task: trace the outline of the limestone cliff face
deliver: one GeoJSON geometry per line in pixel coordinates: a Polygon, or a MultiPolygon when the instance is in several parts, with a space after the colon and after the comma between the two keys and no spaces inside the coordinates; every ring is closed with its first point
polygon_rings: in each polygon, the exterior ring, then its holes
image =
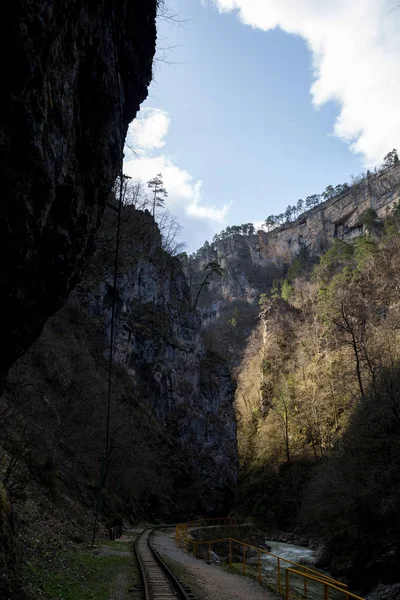
{"type": "Polygon", "coordinates": [[[215,276],[211,278],[209,286],[203,290],[200,296],[198,306],[202,321],[202,325],[206,328],[214,323],[229,305],[235,302],[244,302],[250,305],[257,304],[260,293],[267,287],[271,285],[273,280],[283,274],[282,265],[277,265],[273,259],[264,250],[257,235],[246,236],[235,234],[202,250],[199,256],[190,262],[185,268],[189,278],[192,282],[192,292],[195,297],[199,285],[204,276],[203,270],[207,263],[217,261],[223,268],[225,274],[221,277],[215,276]]]}
{"type": "MultiPolygon", "coordinates": [[[[127,207],[123,213],[115,327],[115,362],[127,372],[131,386],[130,395],[146,406],[180,446],[185,456],[185,467],[190,473],[200,499],[199,510],[216,510],[225,501],[227,492],[233,489],[237,474],[236,426],[233,402],[235,388],[226,365],[218,355],[207,352],[200,336],[201,321],[198,313],[191,308],[189,288],[179,260],[162,251],[159,231],[149,213],[143,213],[127,207]]],[[[108,254],[105,259],[101,251],[102,239],[100,234],[98,250],[87,273],[96,273],[94,278],[89,276],[71,297],[71,301],[86,306],[91,316],[102,320],[108,341],[110,333],[112,287],[112,257],[108,254]]],[[[107,237],[113,230],[112,225],[113,215],[110,211],[105,220],[103,231],[107,237]]]]}
{"type": "Polygon", "coordinates": [[[9,366],[39,334],[45,321],[63,302],[79,274],[121,162],[123,142],[129,122],[133,119],[146,95],[151,76],[156,34],[155,26],[156,0],[121,0],[98,2],[67,0],[15,0],[4,9],[0,24],[0,34],[10,60],[4,61],[0,102],[0,178],[2,183],[1,236],[1,287],[3,295],[1,372],[6,372],[9,366]]]}
{"type": "Polygon", "coordinates": [[[383,172],[369,175],[359,183],[353,186],[345,193],[302,214],[296,221],[288,223],[270,232],[258,231],[257,235],[246,236],[235,234],[212,244],[198,252],[196,257],[186,269],[192,277],[194,293],[202,277],[202,270],[207,263],[213,261],[219,262],[226,272],[222,278],[214,277],[208,289],[202,293],[199,306],[205,328],[214,322],[232,301],[242,301],[252,304],[258,301],[259,294],[268,290],[274,278],[283,277],[291,263],[303,251],[313,261],[322,254],[333,244],[335,239],[350,240],[363,233],[363,226],[360,220],[362,213],[370,207],[376,211],[378,219],[382,221],[395,202],[399,201],[400,191],[400,167],[397,166],[383,172]]]}
{"type": "Polygon", "coordinates": [[[400,190],[400,167],[394,167],[386,171],[376,174],[372,174],[340,196],[336,197],[305,213],[295,221],[268,233],[264,232],[258,232],[262,255],[268,261],[273,262],[279,266],[290,263],[299,253],[302,248],[306,249],[311,257],[319,256],[327,250],[333,243],[335,239],[349,240],[358,236],[363,233],[363,226],[359,219],[364,211],[370,208],[375,210],[379,219],[384,219],[390,209],[399,198],[400,190]]]}

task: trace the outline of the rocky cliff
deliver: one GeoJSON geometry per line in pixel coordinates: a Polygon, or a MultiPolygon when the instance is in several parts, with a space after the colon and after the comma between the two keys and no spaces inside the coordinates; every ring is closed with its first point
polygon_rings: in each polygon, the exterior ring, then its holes
{"type": "Polygon", "coordinates": [[[342,194],[302,214],[296,221],[290,222],[269,232],[259,230],[256,235],[246,235],[232,234],[219,241],[204,246],[185,264],[185,269],[192,282],[193,292],[196,293],[206,264],[214,260],[224,268],[225,274],[221,278],[213,277],[207,290],[202,291],[199,303],[200,310],[205,328],[214,322],[231,303],[237,301],[256,304],[260,294],[269,290],[274,279],[283,278],[293,260],[301,254],[313,263],[333,244],[335,239],[348,240],[359,236],[366,228],[361,215],[368,209],[372,209],[377,213],[377,227],[391,208],[399,199],[400,191],[400,167],[396,166],[374,174],[370,174],[342,194]]]}
{"type": "Polygon", "coordinates": [[[5,373],[10,365],[39,334],[45,321],[63,302],[78,276],[121,163],[124,138],[129,124],[146,96],[151,77],[156,35],[155,24],[157,0],[121,0],[98,2],[67,0],[16,0],[4,9],[0,24],[0,34],[10,60],[4,62],[0,103],[0,178],[2,183],[1,236],[1,287],[3,296],[1,328],[2,333],[1,372],[5,373]]]}
{"type": "MultiPolygon", "coordinates": [[[[201,320],[197,312],[192,309],[189,288],[179,260],[172,257],[161,248],[161,236],[149,213],[125,207],[121,231],[121,267],[117,285],[116,327],[114,361],[126,371],[131,385],[131,395],[150,410],[186,453],[186,468],[190,473],[191,485],[195,485],[202,499],[198,505],[198,510],[216,511],[227,501],[235,483],[237,474],[236,432],[233,399],[235,388],[226,365],[218,355],[206,351],[200,335],[201,320]]],[[[97,277],[90,276],[71,297],[71,303],[77,299],[80,305],[86,307],[89,314],[103,319],[108,338],[110,332],[111,312],[110,299],[113,287],[112,260],[102,252],[103,236],[109,236],[112,229],[113,215],[111,210],[107,215],[98,240],[98,251],[88,272],[97,273],[97,277]]]]}
{"type": "MultiPolygon", "coordinates": [[[[179,261],[162,250],[160,233],[150,214],[126,207],[122,213],[115,322],[115,348],[112,370],[110,440],[111,451],[103,499],[102,517],[109,521],[114,518],[171,520],[189,518],[201,513],[225,511],[232,499],[237,473],[236,425],[233,404],[235,388],[226,365],[218,355],[207,351],[200,335],[200,317],[191,307],[189,289],[179,261]]],[[[10,370],[0,407],[4,414],[14,411],[10,420],[1,424],[0,433],[8,491],[16,506],[25,537],[44,537],[47,531],[42,522],[42,508],[36,517],[40,532],[31,525],[34,520],[27,512],[30,504],[46,506],[46,512],[57,522],[56,513],[61,511],[62,521],[54,526],[74,538],[81,522],[79,515],[92,510],[105,444],[108,385],[108,368],[116,227],[116,213],[108,207],[96,243],[96,249],[79,284],[63,307],[49,320],[40,336],[24,356],[10,370]]],[[[91,524],[90,517],[83,528],[91,524]]]]}
{"type": "Polygon", "coordinates": [[[319,257],[332,245],[335,239],[348,240],[357,237],[365,231],[362,216],[366,210],[373,209],[376,213],[379,220],[383,220],[399,197],[400,191],[400,167],[398,166],[377,173],[368,175],[358,183],[349,188],[346,192],[302,214],[295,222],[287,224],[271,232],[258,232],[261,254],[265,259],[278,265],[288,265],[300,253],[301,249],[305,249],[310,257],[319,257]]]}
{"type": "Polygon", "coordinates": [[[380,510],[380,499],[388,497],[398,484],[396,452],[400,421],[397,412],[399,406],[398,331],[398,294],[396,280],[400,257],[400,167],[395,166],[364,178],[344,193],[304,213],[296,220],[269,232],[261,231],[256,235],[238,235],[227,230],[186,260],[187,273],[191,276],[194,298],[204,277],[208,262],[216,261],[225,269],[224,275],[212,274],[210,286],[201,292],[199,304],[203,318],[204,335],[210,346],[227,349],[237,384],[235,401],[241,471],[236,495],[237,509],[281,530],[318,538],[320,546],[318,567],[327,569],[333,576],[346,577],[363,592],[379,582],[393,583],[398,581],[399,563],[398,543],[395,535],[398,510],[394,502],[390,516],[386,505],[380,510]],[[270,294],[273,278],[280,279],[270,294]]]}

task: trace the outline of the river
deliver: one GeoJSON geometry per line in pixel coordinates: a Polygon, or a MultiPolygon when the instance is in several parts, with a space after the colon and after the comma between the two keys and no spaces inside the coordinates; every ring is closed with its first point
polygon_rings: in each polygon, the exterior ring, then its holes
{"type": "MultiPolygon", "coordinates": [[[[316,556],[315,551],[309,548],[281,542],[265,541],[271,548],[270,552],[282,558],[295,563],[300,563],[305,559],[309,567],[321,572],[326,576],[330,577],[329,573],[316,569],[313,565],[316,556]]],[[[307,595],[304,594],[304,578],[291,573],[290,577],[292,589],[299,593],[299,597],[306,597],[310,600],[314,598],[323,598],[324,586],[311,580],[307,580],[307,595]]],[[[274,585],[277,580],[277,559],[268,555],[262,555],[262,563],[264,572],[274,585]]],[[[330,588],[329,593],[329,600],[345,600],[345,595],[330,588]]],[[[285,586],[285,566],[296,568],[295,566],[281,561],[281,578],[282,590],[285,586]]]]}

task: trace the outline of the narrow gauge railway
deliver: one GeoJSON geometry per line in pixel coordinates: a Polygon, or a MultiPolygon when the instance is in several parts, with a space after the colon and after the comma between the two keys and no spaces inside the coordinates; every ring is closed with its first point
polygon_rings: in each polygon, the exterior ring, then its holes
{"type": "Polygon", "coordinates": [[[195,600],[193,595],[188,588],[181,583],[173,574],[159,555],[152,546],[152,535],[155,529],[147,529],[140,534],[135,544],[136,553],[144,585],[145,600],[195,600]]]}

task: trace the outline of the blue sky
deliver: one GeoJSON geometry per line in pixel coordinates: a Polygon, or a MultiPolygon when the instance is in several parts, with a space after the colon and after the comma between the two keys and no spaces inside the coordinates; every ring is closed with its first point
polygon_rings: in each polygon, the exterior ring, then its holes
{"type": "Polygon", "coordinates": [[[288,0],[167,0],[168,9],[180,22],[160,18],[158,33],[159,57],[148,97],[130,131],[129,142],[139,158],[127,154],[126,173],[146,180],[161,170],[169,193],[167,205],[184,226],[183,237],[191,252],[227,225],[263,221],[268,215],[283,212],[287,205],[314,193],[319,193],[328,185],[342,183],[381,160],[384,154],[395,146],[399,130],[391,126],[383,105],[378,107],[379,95],[388,95],[386,111],[395,110],[390,102],[397,91],[390,68],[382,71],[379,62],[389,56],[399,58],[399,35],[393,28],[395,39],[386,50],[379,36],[386,40],[392,26],[397,28],[400,11],[389,12],[390,0],[336,0],[336,14],[321,9],[321,0],[298,0],[296,7],[288,0]],[[375,64],[379,66],[379,89],[371,89],[371,70],[375,64]],[[356,38],[362,19],[365,32],[356,38]]]}

